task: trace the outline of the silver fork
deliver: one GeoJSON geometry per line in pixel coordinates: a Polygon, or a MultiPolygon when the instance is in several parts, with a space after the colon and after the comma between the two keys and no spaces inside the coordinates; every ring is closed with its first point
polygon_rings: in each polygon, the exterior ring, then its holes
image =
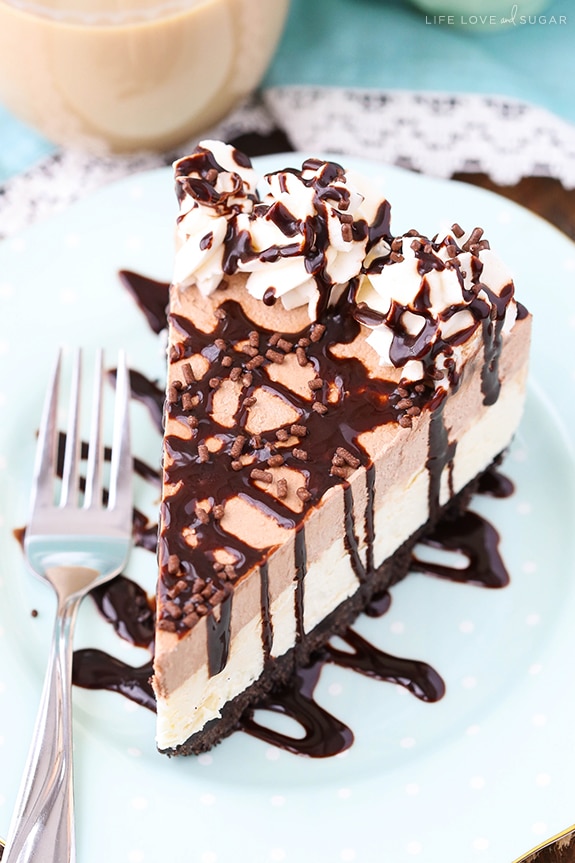
{"type": "Polygon", "coordinates": [[[132,500],[132,466],[129,424],[129,379],[125,356],[121,352],[117,373],[112,452],[107,506],[103,501],[102,474],[103,449],[102,442],[102,351],[97,355],[86,478],[83,505],[79,499],[81,353],[77,351],[74,361],[60,500],[57,506],[54,501],[58,453],[57,413],[61,358],[59,354],[45,403],[37,447],[30,520],[25,535],[25,552],[30,568],[54,588],[57,596],[57,610],[47,671],[33,738],[3,857],[3,863],[72,863],[76,859],[73,809],[71,680],[74,625],[80,602],[91,589],[118,574],[126,563],[131,544],[132,500]]]}

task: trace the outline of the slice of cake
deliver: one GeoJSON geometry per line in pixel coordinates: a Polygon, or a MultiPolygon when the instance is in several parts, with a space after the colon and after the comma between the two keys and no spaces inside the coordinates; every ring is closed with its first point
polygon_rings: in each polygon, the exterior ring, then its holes
{"type": "Polygon", "coordinates": [[[157,747],[168,754],[203,752],[235,728],[242,712],[331,636],[349,625],[373,595],[406,575],[414,542],[441,517],[466,502],[477,478],[510,443],[523,411],[531,316],[515,300],[511,275],[492,253],[479,228],[465,234],[456,224],[446,237],[429,239],[414,231],[394,238],[390,226],[390,206],[365,178],[354,176],[337,164],[313,159],[258,180],[248,159],[231,147],[209,140],[174,165],[180,209],[174,282],[170,289],[169,364],[165,419],[163,492],[159,540],[158,614],[154,685],[158,708],[157,747]]]}

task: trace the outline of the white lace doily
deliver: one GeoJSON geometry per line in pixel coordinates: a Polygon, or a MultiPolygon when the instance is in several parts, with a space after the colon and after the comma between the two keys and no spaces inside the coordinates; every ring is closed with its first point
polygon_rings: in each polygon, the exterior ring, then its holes
{"type": "MultiPolygon", "coordinates": [[[[496,184],[513,185],[525,176],[546,176],[556,178],[567,188],[575,188],[575,127],[537,106],[494,96],[308,87],[275,87],[241,105],[222,122],[200,137],[218,137],[228,141],[252,132],[267,137],[277,128],[283,131],[295,149],[308,153],[327,151],[361,156],[446,178],[457,172],[485,172],[496,184]]],[[[188,141],[177,153],[95,157],[65,148],[0,187],[0,238],[14,234],[27,225],[66,207],[74,200],[111,181],[132,173],[171,163],[175,157],[191,150],[198,139],[188,141]]]]}
{"type": "Polygon", "coordinates": [[[487,174],[498,185],[513,185],[525,176],[544,176],[556,178],[567,188],[575,188],[575,127],[542,108],[498,96],[347,89],[282,87],[268,90],[264,95],[265,104],[277,123],[287,131],[296,149],[306,152],[312,149],[334,151],[371,158],[444,178],[450,177],[456,172],[478,172],[487,174]]]}

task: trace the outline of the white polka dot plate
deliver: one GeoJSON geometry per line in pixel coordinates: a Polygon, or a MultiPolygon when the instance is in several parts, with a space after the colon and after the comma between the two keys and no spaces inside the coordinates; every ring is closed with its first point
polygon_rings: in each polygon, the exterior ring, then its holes
{"type": "MultiPolygon", "coordinates": [[[[395,233],[415,226],[432,235],[457,221],[466,226],[483,225],[492,245],[515,271],[518,297],[535,315],[532,367],[526,416],[502,469],[517,489],[509,499],[477,498],[473,506],[498,528],[511,585],[495,591],[414,574],[394,589],[391,610],[381,618],[362,618],[356,629],[385,652],[428,661],[446,681],[446,695],[435,704],[422,703],[404,690],[330,665],[323,669],[316,699],[353,729],[355,744],[339,757],[321,760],[296,757],[238,732],[201,758],[167,760],[155,752],[153,714],[114,693],[75,689],[75,762],[79,863],[100,863],[103,836],[107,863],[230,863],[296,863],[409,863],[507,863],[572,822],[575,793],[575,690],[571,666],[575,652],[575,462],[572,430],[575,424],[575,305],[573,298],[575,247],[555,229],[518,207],[484,191],[346,157],[345,164],[374,175],[391,201],[395,233]]],[[[58,344],[94,347],[105,341],[112,357],[120,344],[126,348],[133,366],[154,381],[163,377],[163,348],[117,278],[118,269],[133,269],[159,280],[170,277],[175,206],[169,169],[130,178],[106,188],[0,246],[0,836],[6,834],[39,696],[52,616],[51,595],[26,571],[14,529],[24,526],[38,417],[47,367],[58,344]]],[[[102,648],[134,666],[146,662],[147,653],[119,639],[89,601],[78,623],[76,645],[102,648]]],[[[158,462],[160,441],[142,405],[134,407],[136,454],[150,463],[158,462]]],[[[127,573],[152,593],[155,575],[154,554],[137,548],[127,573]]],[[[139,483],[137,506],[153,516],[156,491],[139,483]]],[[[262,171],[283,166],[285,156],[257,160],[262,171]]]]}

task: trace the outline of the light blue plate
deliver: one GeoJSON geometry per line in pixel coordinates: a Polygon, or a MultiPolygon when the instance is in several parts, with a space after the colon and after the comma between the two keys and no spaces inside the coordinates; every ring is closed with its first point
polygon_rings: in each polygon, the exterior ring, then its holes
{"type": "MultiPolygon", "coordinates": [[[[483,225],[492,245],[514,269],[519,297],[536,317],[527,414],[503,469],[517,485],[509,500],[477,499],[477,506],[499,529],[512,584],[499,592],[414,575],[394,589],[392,609],[383,619],[361,619],[357,628],[385,651],[430,662],[446,680],[447,695],[435,705],[422,703],[404,691],[332,666],[323,669],[318,700],[353,728],[357,741],[345,755],[323,761],[298,758],[238,733],[201,758],[169,760],[155,753],[153,715],[112,693],[75,690],[75,751],[79,863],[339,863],[506,863],[575,821],[575,614],[574,575],[575,494],[573,438],[575,423],[575,301],[575,247],[555,229],[513,204],[470,186],[439,181],[346,157],[345,164],[371,174],[392,201],[395,233],[414,227],[431,235],[457,221],[468,227],[483,225]]],[[[49,592],[27,572],[12,529],[25,523],[35,435],[48,371],[57,345],[107,346],[110,366],[120,345],[126,347],[132,365],[153,379],[163,379],[163,349],[118,281],[117,270],[128,267],[158,279],[170,278],[175,207],[169,170],[160,170],[118,182],[0,246],[0,533],[0,835],[6,834],[38,703],[54,605],[49,592]]],[[[87,600],[77,628],[77,646],[99,646],[136,665],[148,655],[119,641],[87,600]]],[[[161,442],[142,406],[134,407],[136,454],[157,465],[161,442]]],[[[128,572],[152,593],[155,575],[154,555],[137,549],[128,572]]],[[[137,505],[155,517],[154,492],[140,483],[137,505]]],[[[262,171],[302,162],[299,156],[258,159],[262,171]]]]}

